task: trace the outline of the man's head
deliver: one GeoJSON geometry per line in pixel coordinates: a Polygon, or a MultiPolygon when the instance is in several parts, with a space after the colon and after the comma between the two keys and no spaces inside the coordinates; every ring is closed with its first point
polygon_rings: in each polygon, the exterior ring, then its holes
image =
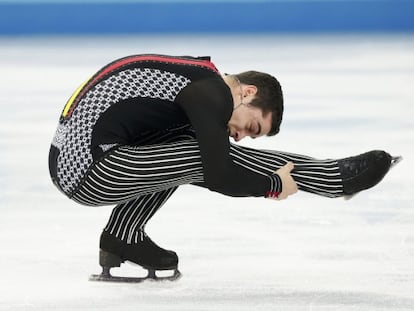
{"type": "Polygon", "coordinates": [[[227,76],[234,80],[231,87],[234,99],[235,107],[231,118],[228,124],[229,135],[237,141],[246,136],[257,137],[265,135],[271,136],[276,135],[279,131],[283,113],[283,96],[280,84],[277,79],[270,75],[265,73],[253,71],[248,71],[235,75],[227,76]]]}

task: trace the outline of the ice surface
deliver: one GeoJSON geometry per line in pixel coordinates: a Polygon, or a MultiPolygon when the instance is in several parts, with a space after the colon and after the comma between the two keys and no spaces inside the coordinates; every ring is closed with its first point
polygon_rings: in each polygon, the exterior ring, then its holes
{"type": "MultiPolygon", "coordinates": [[[[247,36],[218,36],[59,38],[1,38],[0,46],[0,310],[251,310],[348,310],[414,310],[414,169],[414,35],[268,36],[247,36]],[[244,141],[249,146],[302,153],[322,158],[349,156],[379,147],[405,158],[375,189],[361,193],[349,201],[323,198],[301,193],[283,202],[260,199],[234,199],[189,186],[182,187],[153,219],[146,229],[159,245],[178,251],[183,278],[174,283],[108,284],[88,282],[88,274],[100,272],[98,264],[98,240],[100,232],[110,214],[111,207],[83,207],[67,199],[53,187],[49,179],[47,165],[48,149],[59,115],[72,91],[93,72],[113,59],[135,53],[165,53],[175,55],[211,55],[221,71],[231,73],[252,69],[270,72],[280,79],[285,92],[286,110],[282,131],[278,137],[244,141]]],[[[134,273],[138,268],[125,264],[117,274],[134,273]]]]}

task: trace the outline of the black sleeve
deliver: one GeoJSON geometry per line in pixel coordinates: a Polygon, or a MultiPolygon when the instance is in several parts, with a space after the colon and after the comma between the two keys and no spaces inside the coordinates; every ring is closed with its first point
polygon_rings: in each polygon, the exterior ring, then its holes
{"type": "Polygon", "coordinates": [[[184,110],[194,128],[200,149],[203,168],[204,182],[208,189],[228,195],[233,196],[257,196],[274,197],[277,193],[281,192],[281,181],[278,175],[274,174],[267,176],[256,173],[234,163],[230,155],[230,144],[227,129],[227,123],[233,111],[233,101],[231,93],[229,89],[223,80],[217,78],[197,81],[190,84],[179,93],[176,99],[177,104],[184,110]]]}

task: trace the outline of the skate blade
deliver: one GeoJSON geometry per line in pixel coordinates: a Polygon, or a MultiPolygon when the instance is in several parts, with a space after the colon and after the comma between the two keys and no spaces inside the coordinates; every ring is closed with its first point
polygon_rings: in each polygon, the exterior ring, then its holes
{"type": "Polygon", "coordinates": [[[394,156],[396,157],[392,157],[391,162],[390,169],[394,167],[396,166],[394,165],[396,165],[403,160],[403,157],[401,156],[394,156]]]}
{"type": "Polygon", "coordinates": [[[94,274],[89,277],[89,281],[107,282],[126,283],[140,283],[146,281],[153,281],[158,282],[169,281],[173,281],[177,280],[182,276],[179,270],[174,271],[173,275],[169,276],[156,276],[155,271],[149,270],[147,276],[143,277],[132,277],[114,276],[109,273],[104,271],[100,274],[94,274]]]}
{"type": "MultiPolygon", "coordinates": [[[[397,164],[403,160],[403,157],[401,156],[394,156],[393,158],[392,156],[390,167],[388,171],[395,167],[397,164]]],[[[346,200],[347,201],[351,199],[359,193],[360,192],[358,192],[351,195],[347,195],[343,197],[345,201],[346,200]]]]}

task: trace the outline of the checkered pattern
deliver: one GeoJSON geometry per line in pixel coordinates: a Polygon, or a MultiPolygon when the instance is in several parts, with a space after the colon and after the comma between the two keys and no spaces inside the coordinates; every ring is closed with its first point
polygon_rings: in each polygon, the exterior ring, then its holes
{"type": "Polygon", "coordinates": [[[169,72],[147,68],[137,68],[121,71],[100,82],[89,90],[80,101],[73,112],[71,118],[63,120],[59,125],[52,143],[61,151],[58,158],[58,176],[60,185],[67,194],[71,194],[77,186],[89,167],[93,161],[90,148],[92,132],[94,126],[102,113],[103,113],[112,105],[122,100],[132,98],[147,97],[173,101],[180,90],[183,88],[191,81],[185,77],[169,72]]]}

